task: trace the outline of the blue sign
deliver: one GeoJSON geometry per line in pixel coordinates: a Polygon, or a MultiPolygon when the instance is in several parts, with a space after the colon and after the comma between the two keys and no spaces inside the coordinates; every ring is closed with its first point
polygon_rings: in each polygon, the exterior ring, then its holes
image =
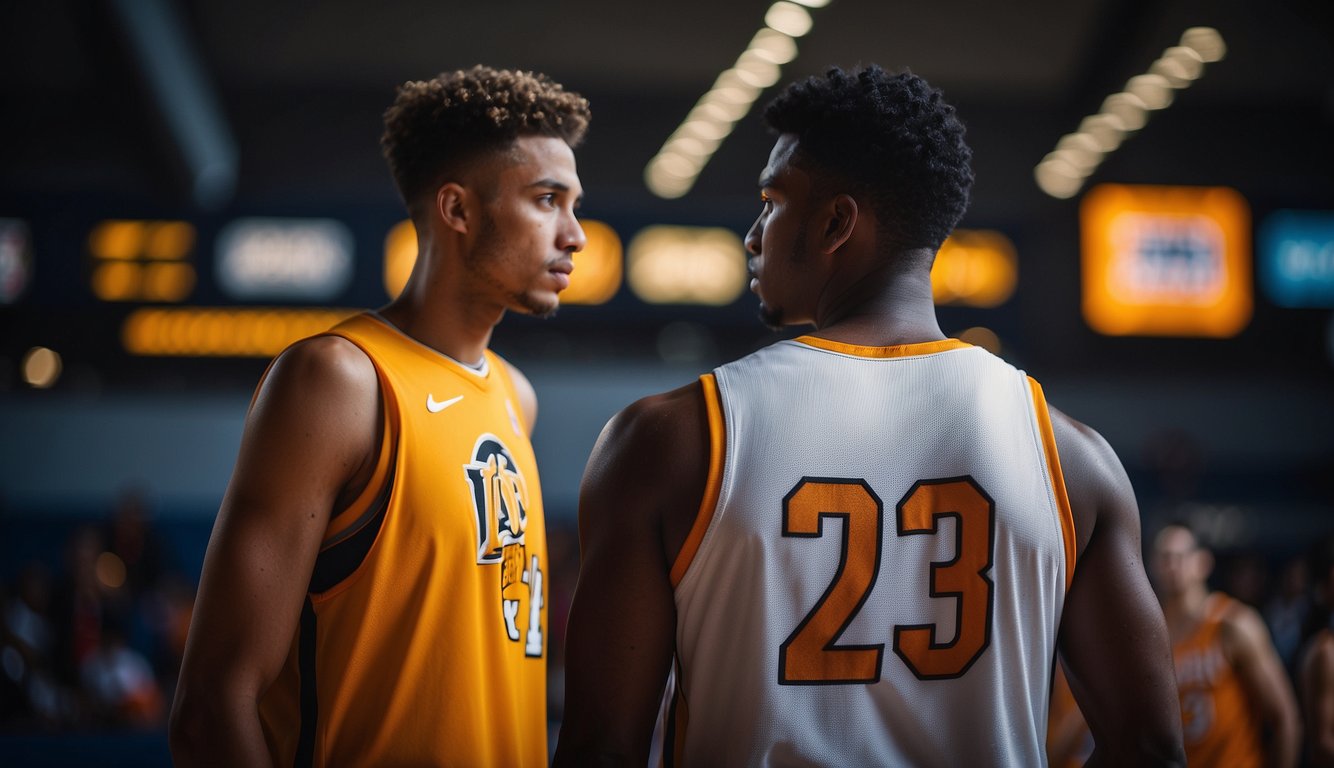
{"type": "Polygon", "coordinates": [[[1260,280],[1267,294],[1276,304],[1287,307],[1307,307],[1334,308],[1334,212],[1285,210],[1276,212],[1267,218],[1258,234],[1258,268],[1260,280]]]}

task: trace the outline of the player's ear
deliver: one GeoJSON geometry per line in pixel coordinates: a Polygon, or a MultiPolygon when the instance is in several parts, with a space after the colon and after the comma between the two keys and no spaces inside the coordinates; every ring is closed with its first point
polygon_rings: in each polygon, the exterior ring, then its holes
{"type": "Polygon", "coordinates": [[[1200,577],[1206,579],[1212,574],[1215,564],[1215,559],[1212,553],[1207,550],[1201,549],[1196,551],[1195,555],[1198,559],[1198,566],[1200,570],[1200,577]]]}
{"type": "Polygon", "coordinates": [[[436,192],[434,208],[436,217],[447,227],[461,234],[468,234],[468,219],[467,204],[468,191],[462,186],[455,182],[449,182],[442,185],[436,192]]]}
{"type": "Polygon", "coordinates": [[[859,209],[856,200],[848,194],[840,194],[835,196],[825,204],[823,209],[824,219],[821,231],[820,252],[831,255],[844,245],[852,236],[859,217],[859,209]]]}

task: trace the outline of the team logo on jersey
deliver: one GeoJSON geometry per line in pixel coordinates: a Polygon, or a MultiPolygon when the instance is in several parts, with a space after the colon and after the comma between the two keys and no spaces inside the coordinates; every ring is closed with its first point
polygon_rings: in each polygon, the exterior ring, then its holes
{"type": "Polygon", "coordinates": [[[477,561],[479,565],[500,563],[501,595],[505,630],[510,640],[524,643],[525,654],[540,657],[544,648],[541,620],[543,602],[543,574],[538,554],[528,555],[525,539],[530,501],[527,484],[510,451],[496,435],[484,434],[477,439],[472,454],[472,461],[462,466],[472,491],[472,499],[477,525],[477,561]],[[519,621],[521,605],[526,601],[528,606],[526,627],[521,631],[519,621]]]}
{"type": "Polygon", "coordinates": [[[478,438],[472,453],[472,461],[463,467],[472,490],[472,499],[477,521],[477,563],[482,564],[502,561],[504,547],[514,544],[523,544],[529,503],[527,484],[509,450],[496,435],[484,434],[478,438]]]}

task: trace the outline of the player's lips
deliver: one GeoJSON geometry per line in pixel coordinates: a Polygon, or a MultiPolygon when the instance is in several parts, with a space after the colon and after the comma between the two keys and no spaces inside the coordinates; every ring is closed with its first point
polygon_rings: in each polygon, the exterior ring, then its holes
{"type": "Polygon", "coordinates": [[[572,260],[562,260],[554,263],[549,267],[548,271],[555,279],[559,290],[563,290],[569,286],[570,278],[574,268],[572,260]]]}
{"type": "Polygon", "coordinates": [[[758,263],[758,257],[747,260],[747,270],[751,278],[749,287],[752,292],[757,292],[759,284],[758,263]]]}

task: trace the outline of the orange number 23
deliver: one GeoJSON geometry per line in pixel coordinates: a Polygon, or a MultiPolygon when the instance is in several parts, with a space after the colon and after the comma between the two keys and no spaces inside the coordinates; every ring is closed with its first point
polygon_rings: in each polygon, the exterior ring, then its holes
{"type": "MultiPolygon", "coordinates": [[[[785,537],[821,538],[825,518],[843,518],[839,568],[820,599],[779,648],[779,684],[802,685],[874,683],[880,679],[884,645],[835,645],[871,594],[880,568],[883,539],[883,503],[863,479],[803,478],[784,499],[782,532],[785,537]]],[[[897,536],[937,535],[941,518],[954,517],[955,554],[953,560],[931,563],[930,597],[957,599],[956,633],[950,642],[938,643],[935,623],[894,627],[894,651],[919,679],[948,679],[960,676],[983,654],[990,640],[994,585],[987,574],[991,570],[994,533],[994,503],[971,477],[917,481],[897,505],[897,536]]]]}

